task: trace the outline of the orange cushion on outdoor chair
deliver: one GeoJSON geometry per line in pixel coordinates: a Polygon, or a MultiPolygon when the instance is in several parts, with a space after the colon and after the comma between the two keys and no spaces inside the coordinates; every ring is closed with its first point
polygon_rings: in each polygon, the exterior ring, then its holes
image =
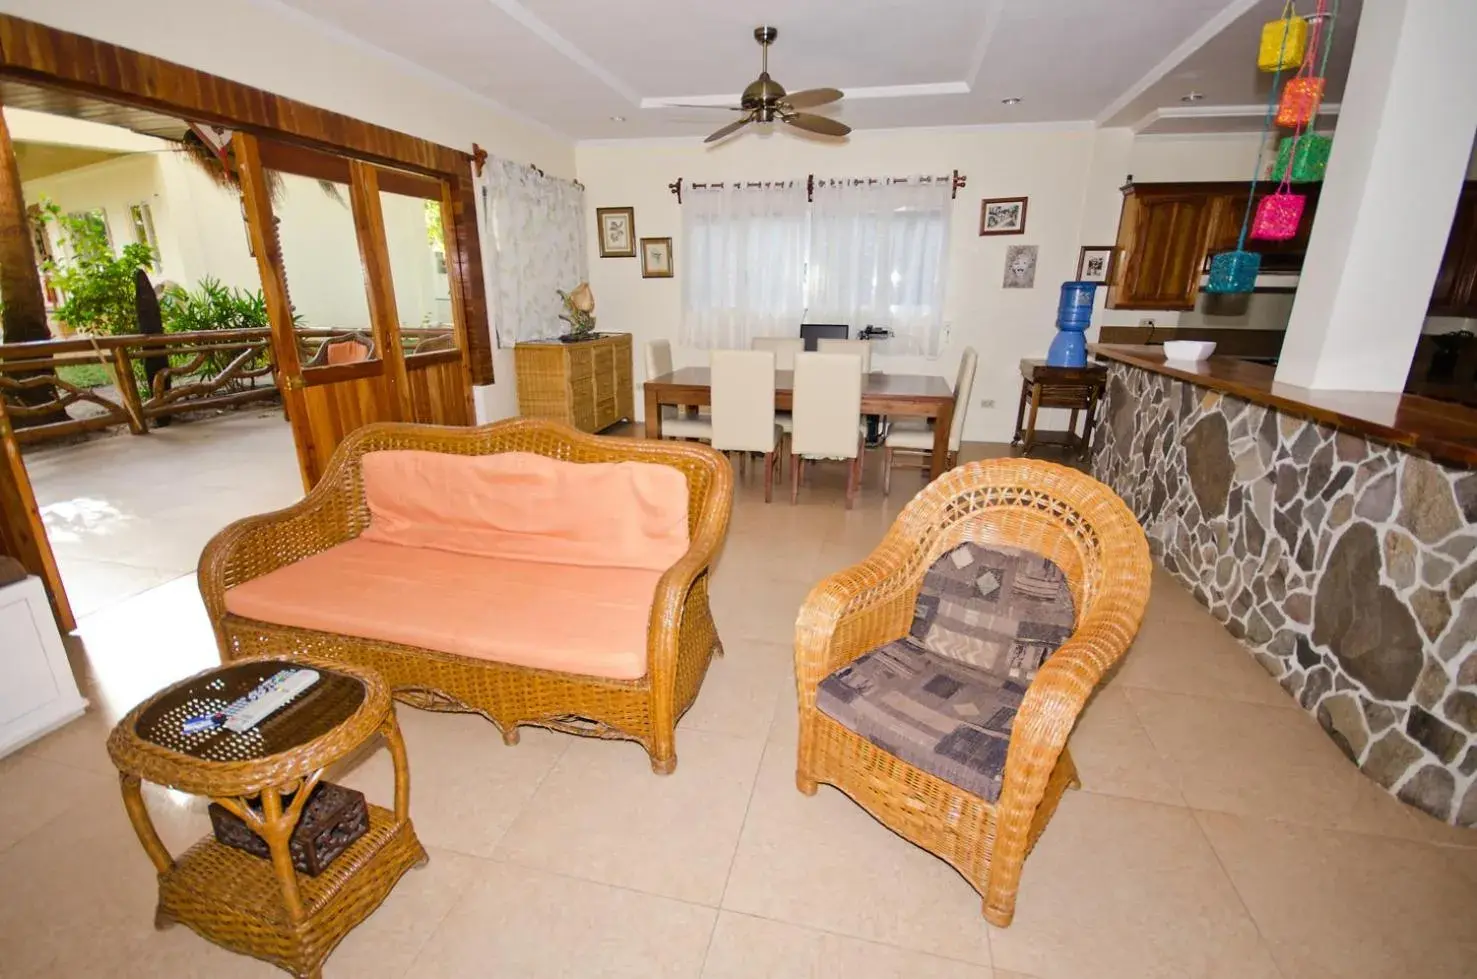
{"type": "Polygon", "coordinates": [[[488,557],[428,547],[409,547],[372,541],[362,536],[227,590],[224,602],[229,613],[258,621],[399,644],[533,668],[617,679],[636,679],[646,674],[648,622],[660,570],[592,567],[488,557]]]}
{"type": "Polygon", "coordinates": [[[371,522],[361,539],[405,546],[431,548],[488,557],[566,565],[665,571],[685,554],[689,545],[687,521],[688,493],[683,472],[669,466],[644,462],[574,463],[523,452],[476,456],[408,450],[368,452],[361,461],[371,522]]]}

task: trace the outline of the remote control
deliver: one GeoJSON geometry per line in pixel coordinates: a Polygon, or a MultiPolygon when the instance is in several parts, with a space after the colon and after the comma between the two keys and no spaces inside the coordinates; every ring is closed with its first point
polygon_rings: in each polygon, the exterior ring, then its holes
{"type": "Polygon", "coordinates": [[[225,728],[235,733],[240,733],[249,730],[317,682],[320,674],[312,669],[282,670],[265,681],[244,697],[232,703],[226,710],[225,728]]]}

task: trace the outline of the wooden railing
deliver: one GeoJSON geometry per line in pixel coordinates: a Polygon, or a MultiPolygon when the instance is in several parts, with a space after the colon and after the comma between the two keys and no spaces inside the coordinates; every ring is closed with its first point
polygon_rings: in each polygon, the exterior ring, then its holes
{"type": "MultiPolygon", "coordinates": [[[[277,399],[269,328],[253,328],[154,335],[83,337],[0,345],[0,393],[20,443],[30,443],[124,425],[134,434],[146,434],[152,422],[175,414],[277,399]],[[90,387],[74,383],[64,376],[64,368],[99,365],[111,372],[112,386],[90,387]],[[167,364],[149,373],[160,358],[167,364]],[[74,416],[68,409],[87,406],[74,416]]],[[[447,329],[406,328],[401,331],[407,353],[454,344],[447,329]]],[[[306,329],[297,331],[305,364],[327,342],[353,335],[352,330],[306,329]]]]}

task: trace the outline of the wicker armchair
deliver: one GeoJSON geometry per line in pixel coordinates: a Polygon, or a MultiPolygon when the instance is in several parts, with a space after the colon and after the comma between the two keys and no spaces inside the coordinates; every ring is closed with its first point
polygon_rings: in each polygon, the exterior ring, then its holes
{"type": "Polygon", "coordinates": [[[207,544],[199,563],[199,585],[225,661],[260,655],[301,655],[373,668],[388,681],[397,699],[423,709],[480,713],[496,724],[508,745],[518,742],[518,725],[530,724],[582,735],[637,741],[648,750],[654,771],[665,774],[675,769],[674,723],[695,699],[713,652],[722,652],[708,605],[708,567],[725,538],[732,504],[732,469],[723,457],[705,446],[585,435],[559,423],[520,418],[472,429],[393,423],[367,425],[348,436],[337,449],[322,480],[302,501],[287,509],[238,521],[221,531],[207,544]],[[649,620],[646,675],[634,680],[611,679],[516,666],[428,649],[268,623],[236,616],[225,609],[226,590],[358,536],[369,523],[359,461],[366,452],[411,449],[474,455],[519,451],[579,462],[638,460],[676,467],[687,477],[690,550],[659,579],[649,620]]]}
{"type": "Polygon", "coordinates": [[[1076,786],[1076,772],[1065,745],[1080,710],[1104,674],[1124,653],[1137,631],[1148,598],[1151,568],[1146,538],[1128,508],[1108,488],[1080,472],[1040,461],[1003,459],[964,465],[937,479],[907,505],[877,549],[863,563],[829,576],[813,589],[800,612],[795,639],[799,707],[798,789],[809,796],[821,781],[839,788],[891,829],[954,866],[982,896],[984,918],[1001,928],[1011,924],[1023,862],[1069,785],[1076,786]],[[817,685],[830,674],[870,650],[907,635],[924,575],[937,557],[964,541],[1020,547],[1049,556],[1067,576],[1078,618],[1074,635],[1043,664],[1025,695],[1011,732],[1001,796],[995,805],[900,760],[817,710],[817,685]]]}

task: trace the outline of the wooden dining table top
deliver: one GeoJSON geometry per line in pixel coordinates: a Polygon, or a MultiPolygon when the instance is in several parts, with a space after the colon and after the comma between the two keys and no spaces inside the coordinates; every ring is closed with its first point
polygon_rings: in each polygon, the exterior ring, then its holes
{"type": "MultiPolygon", "coordinates": [[[[873,372],[863,375],[863,399],[897,399],[917,402],[926,401],[953,402],[953,391],[947,380],[935,375],[873,372]]],[[[684,367],[648,380],[647,385],[672,388],[711,388],[711,369],[707,367],[684,367]]],[[[788,394],[793,392],[794,371],[776,370],[775,375],[776,394],[788,394]]]]}

